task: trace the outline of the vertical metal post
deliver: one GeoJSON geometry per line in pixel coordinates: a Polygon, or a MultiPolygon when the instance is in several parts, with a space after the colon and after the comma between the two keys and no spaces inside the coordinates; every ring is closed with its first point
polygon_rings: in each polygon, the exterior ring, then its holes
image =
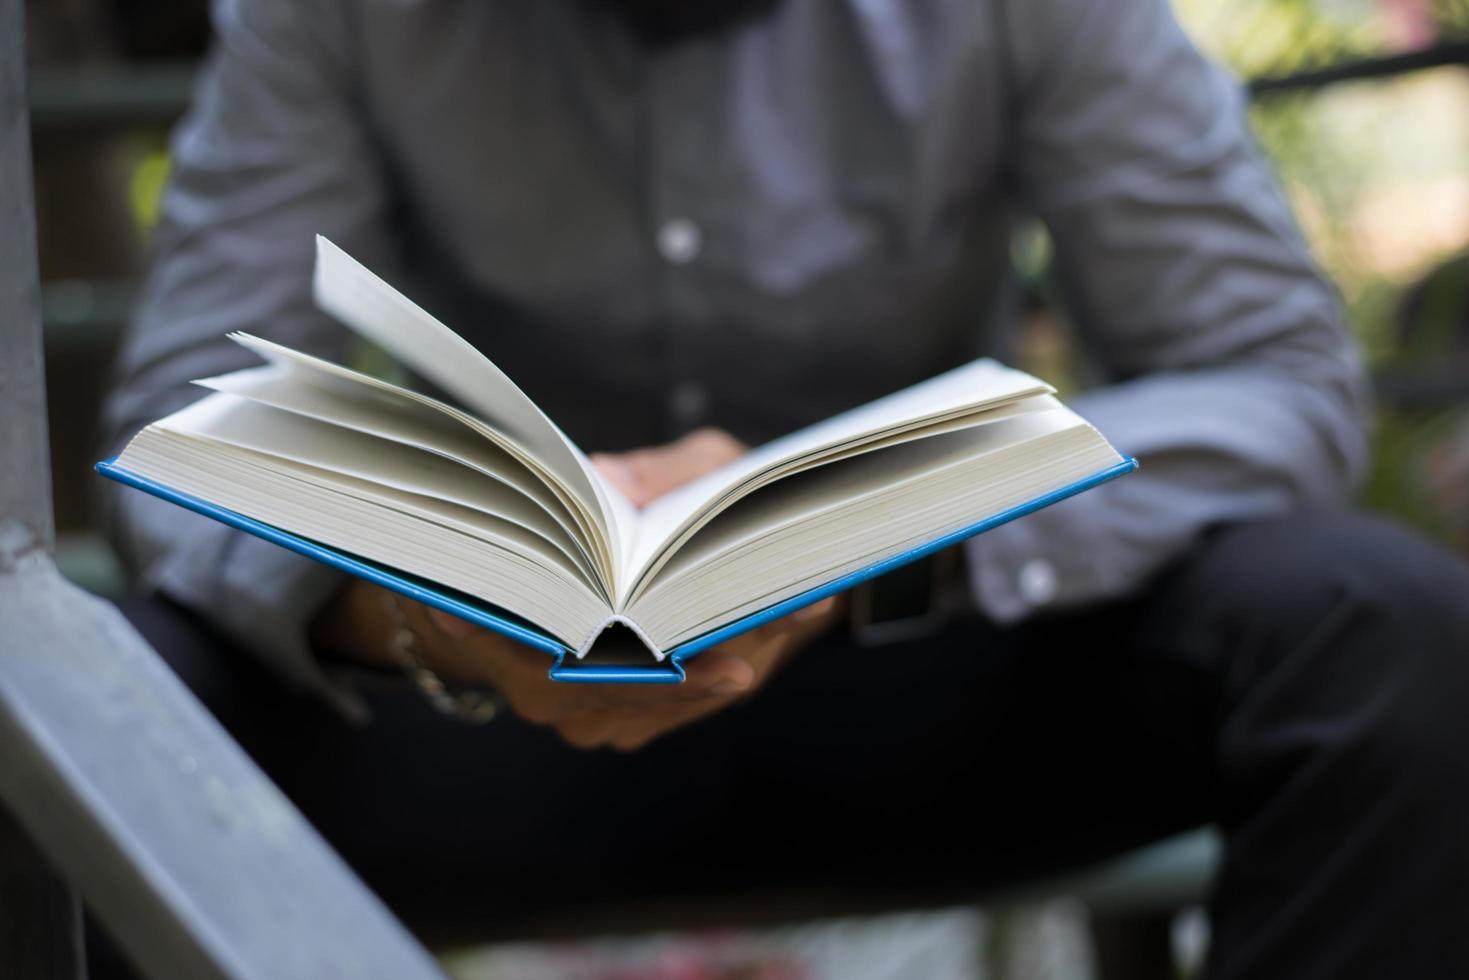
{"type": "MultiPolygon", "coordinates": [[[[39,309],[39,290],[25,70],[26,68],[23,0],[0,0],[0,456],[0,575],[14,574],[22,563],[46,561],[53,535],[39,309]]],[[[55,874],[50,865],[9,813],[0,809],[0,974],[42,980],[73,980],[84,975],[80,905],[73,890],[55,874]]]]}
{"type": "Polygon", "coordinates": [[[27,98],[23,0],[0,0],[0,447],[5,455],[0,470],[0,574],[29,554],[49,551],[53,536],[39,310],[39,291],[27,98]]]}

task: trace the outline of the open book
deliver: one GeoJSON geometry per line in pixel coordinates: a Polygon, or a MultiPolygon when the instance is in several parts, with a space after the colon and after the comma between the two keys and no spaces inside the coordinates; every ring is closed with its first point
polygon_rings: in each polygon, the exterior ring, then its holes
{"type": "Polygon", "coordinates": [[[263,358],[264,365],[199,381],[212,395],[143,429],[117,458],[97,467],[110,476],[555,654],[553,676],[571,681],[677,680],[684,660],[715,643],[956,541],[1135,467],[1037,379],[988,360],[977,361],[772,442],[638,510],[591,466],[586,455],[488,358],[325,239],[319,237],[314,286],[317,305],[455,399],[454,405],[246,334],[231,337],[263,358]],[[621,623],[647,645],[633,664],[587,657],[599,635],[621,623]]]}

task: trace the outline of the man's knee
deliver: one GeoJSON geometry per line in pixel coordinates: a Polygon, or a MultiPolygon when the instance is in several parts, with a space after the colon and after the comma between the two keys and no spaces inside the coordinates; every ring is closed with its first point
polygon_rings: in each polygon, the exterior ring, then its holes
{"type": "Polygon", "coordinates": [[[1349,512],[1325,512],[1223,529],[1205,548],[1218,593],[1214,614],[1221,627],[1227,675],[1235,679],[1231,699],[1252,702],[1251,715],[1279,720],[1292,716],[1307,730],[1361,748],[1361,761],[1377,760],[1379,775],[1399,781],[1425,769],[1450,767],[1469,775],[1469,568],[1461,559],[1382,519],[1349,512]]]}
{"type": "Polygon", "coordinates": [[[1202,600],[1221,616],[1256,634],[1262,626],[1313,631],[1329,613],[1345,608],[1385,646],[1398,646],[1398,637],[1415,636],[1464,648],[1469,642],[1469,565],[1456,556],[1381,518],[1349,511],[1303,512],[1279,519],[1236,525],[1221,529],[1203,546],[1200,561],[1211,593],[1202,600]]]}

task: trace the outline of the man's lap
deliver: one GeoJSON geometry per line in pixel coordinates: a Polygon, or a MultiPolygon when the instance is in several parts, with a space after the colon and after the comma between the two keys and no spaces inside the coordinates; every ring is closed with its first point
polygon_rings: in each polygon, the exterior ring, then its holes
{"type": "MultiPolygon", "coordinates": [[[[367,691],[375,722],[363,729],[343,724],[316,703],[290,697],[175,611],[154,603],[127,603],[123,608],[348,860],[409,918],[481,922],[638,898],[803,888],[859,894],[960,893],[1096,859],[1204,822],[1242,820],[1219,790],[1223,767],[1248,767],[1258,746],[1230,736],[1243,711],[1358,718],[1360,691],[1410,671],[1415,710],[1433,712],[1464,698],[1465,662],[1423,650],[1380,650],[1380,662],[1271,661],[1365,604],[1410,603],[1412,615],[1454,619],[1454,588],[1469,606],[1469,575],[1460,564],[1388,526],[1348,514],[1319,514],[1219,530],[1137,599],[1003,629],[968,620],[925,642],[864,649],[834,635],[801,652],[758,696],[631,755],[570,749],[549,732],[508,717],[477,729],[440,719],[405,687],[367,691]],[[1424,672],[1443,675],[1443,686],[1421,684],[1424,672]],[[1443,690],[1442,706],[1423,691],[1443,690]]],[[[1431,716],[1385,728],[1414,738],[1431,716]]],[[[1272,760],[1261,759],[1262,793],[1269,793],[1272,760]]]]}

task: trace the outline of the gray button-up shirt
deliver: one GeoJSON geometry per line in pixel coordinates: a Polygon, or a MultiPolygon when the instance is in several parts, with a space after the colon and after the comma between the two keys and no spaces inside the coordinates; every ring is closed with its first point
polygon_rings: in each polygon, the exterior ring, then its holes
{"type": "MultiPolygon", "coordinates": [[[[1074,404],[1144,468],[1137,474],[982,536],[967,545],[976,602],[999,621],[1132,593],[1211,524],[1341,499],[1364,458],[1360,373],[1333,292],[1317,273],[1267,168],[1248,139],[1239,88],[1195,52],[1162,0],[784,0],[772,15],[715,35],[647,50],[604,5],[577,0],[225,0],[215,6],[219,40],[192,112],[178,130],[156,261],[123,357],[107,421],[114,442],[203,393],[187,381],[251,363],[224,335],[239,328],[333,358],[347,357],[348,333],[311,306],[312,235],[321,232],[391,279],[497,361],[588,451],[624,449],[711,423],[757,443],[985,353],[1009,356],[1015,327],[1009,242],[1017,215],[1038,215],[1055,239],[1057,268],[1100,385],[1074,404]]],[[[325,688],[303,642],[303,623],[340,581],[329,569],[129,491],[112,496],[122,547],[152,583],[194,607],[301,683],[325,688]]]]}

